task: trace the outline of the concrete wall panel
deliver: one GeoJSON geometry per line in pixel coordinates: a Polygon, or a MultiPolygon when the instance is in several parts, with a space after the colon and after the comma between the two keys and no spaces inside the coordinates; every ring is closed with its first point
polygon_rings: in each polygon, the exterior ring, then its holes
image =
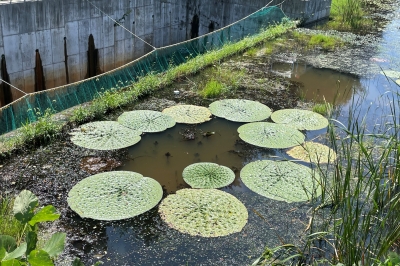
{"type": "Polygon", "coordinates": [[[20,34],[34,32],[36,29],[36,6],[37,6],[36,2],[27,2],[23,5],[21,5],[21,10],[19,18],[19,21],[22,22],[19,26],[20,28],[19,32],[20,34]]]}
{"type": "Polygon", "coordinates": [[[90,19],[90,33],[93,35],[94,39],[95,47],[98,48],[103,48],[104,46],[104,40],[103,27],[102,27],[98,25],[102,25],[103,21],[103,18],[101,17],[96,17],[98,18],[94,18],[90,19]]]}
{"type": "Polygon", "coordinates": [[[50,11],[52,15],[50,17],[50,27],[53,28],[59,28],[64,27],[65,23],[65,18],[64,5],[59,3],[58,1],[51,0],[46,2],[48,2],[48,7],[49,13],[50,11]]]}
{"type": "Polygon", "coordinates": [[[27,70],[31,69],[35,67],[35,52],[36,36],[34,32],[30,32],[32,33],[27,33],[20,35],[21,37],[21,48],[22,64],[23,70],[27,70]]]}
{"type": "Polygon", "coordinates": [[[79,64],[80,80],[87,78],[87,62],[88,64],[87,52],[84,52],[79,54],[79,64]]]}
{"type": "Polygon", "coordinates": [[[84,20],[79,21],[78,33],[79,35],[79,45],[78,43],[79,48],[79,52],[80,54],[86,52],[88,49],[88,43],[90,32],[90,20],[88,19],[84,20]]]}
{"type": "Polygon", "coordinates": [[[37,31],[36,34],[36,44],[31,48],[39,49],[42,61],[42,65],[47,65],[52,64],[52,58],[53,54],[51,38],[51,30],[45,30],[41,31],[37,31]]]}
{"type": "Polygon", "coordinates": [[[80,63],[79,54],[76,54],[68,56],[67,62],[68,62],[69,81],[70,83],[79,81],[81,76],[80,74],[80,70],[79,63],[80,63]]]}
{"type": "Polygon", "coordinates": [[[65,29],[63,28],[59,28],[55,29],[51,29],[52,42],[53,62],[54,63],[58,63],[63,62],[65,61],[64,52],[64,45],[65,29]]]}
{"type": "Polygon", "coordinates": [[[55,83],[54,82],[54,75],[53,64],[51,65],[43,66],[43,70],[45,79],[45,85],[47,89],[50,88],[54,88],[55,83]]]}
{"type": "Polygon", "coordinates": [[[5,36],[15,34],[19,34],[19,27],[20,23],[19,21],[19,17],[21,13],[20,7],[22,7],[24,3],[15,3],[13,4],[1,5],[0,12],[0,19],[2,26],[3,35],[5,36]]]}
{"type": "Polygon", "coordinates": [[[9,74],[19,72],[23,70],[22,68],[22,64],[21,43],[21,36],[19,35],[13,35],[9,36],[5,36],[4,39],[4,47],[7,65],[7,69],[9,74]]]}
{"type": "Polygon", "coordinates": [[[36,3],[36,11],[37,13],[35,17],[36,25],[36,30],[41,31],[39,30],[43,30],[50,29],[50,18],[52,14],[49,9],[49,2],[51,2],[51,0],[45,0],[41,1],[33,2],[36,3]]]}
{"type": "Polygon", "coordinates": [[[74,55],[79,54],[79,24],[78,20],[73,22],[69,22],[65,24],[65,31],[67,46],[67,51],[68,55],[74,55]]]}
{"type": "Polygon", "coordinates": [[[24,87],[23,87],[25,92],[30,93],[34,92],[35,78],[34,69],[28,69],[30,70],[26,70],[23,72],[24,78],[24,87]]]}
{"type": "Polygon", "coordinates": [[[114,51],[115,56],[114,61],[115,59],[115,67],[119,67],[125,63],[125,41],[123,40],[121,41],[116,41],[115,46],[115,53],[114,51]]]}
{"type": "MultiPolygon", "coordinates": [[[[24,74],[21,70],[21,72],[11,73],[9,73],[10,81],[11,84],[19,89],[23,91],[25,91],[24,86],[25,85],[24,78],[24,74]]],[[[12,89],[12,98],[15,100],[19,98],[24,96],[25,94],[13,88],[12,89]]],[[[7,68],[8,70],[8,67],[7,68]]]]}
{"type": "Polygon", "coordinates": [[[104,50],[104,58],[107,58],[107,64],[104,64],[103,69],[104,72],[110,71],[110,70],[114,69],[114,47],[105,47],[104,50]]]}
{"type": "Polygon", "coordinates": [[[65,84],[66,83],[65,72],[65,64],[63,61],[62,63],[58,63],[54,64],[53,70],[54,86],[55,87],[61,86],[65,84]]]}

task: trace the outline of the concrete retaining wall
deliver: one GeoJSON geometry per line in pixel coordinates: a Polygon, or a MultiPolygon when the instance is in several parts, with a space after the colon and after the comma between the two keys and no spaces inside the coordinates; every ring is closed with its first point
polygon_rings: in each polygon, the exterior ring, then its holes
{"type": "MultiPolygon", "coordinates": [[[[161,47],[189,39],[195,34],[201,35],[230,24],[244,17],[266,5],[270,1],[256,0],[143,0],[95,0],[91,1],[98,9],[85,0],[43,0],[41,1],[26,1],[0,2],[0,55],[5,54],[10,81],[15,86],[27,92],[33,92],[35,81],[34,75],[35,61],[35,50],[38,49],[41,57],[46,84],[46,88],[50,88],[81,80],[87,77],[87,56],[89,35],[93,34],[96,49],[98,49],[99,65],[101,73],[122,65],[149,52],[152,48],[112,21],[106,14],[155,47],[161,47]],[[198,29],[196,23],[196,15],[198,19],[198,29]]],[[[285,13],[292,18],[304,18],[308,23],[329,16],[330,0],[287,0],[282,6],[285,13]]],[[[13,99],[19,98],[22,94],[13,89],[13,99]]],[[[280,2],[275,0],[273,4],[280,2]]]]}

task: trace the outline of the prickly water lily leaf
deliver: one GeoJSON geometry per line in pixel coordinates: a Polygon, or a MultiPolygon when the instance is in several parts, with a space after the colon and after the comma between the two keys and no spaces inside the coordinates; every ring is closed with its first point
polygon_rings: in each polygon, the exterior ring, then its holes
{"type": "Polygon", "coordinates": [[[133,130],[126,127],[117,122],[113,121],[99,121],[97,122],[93,122],[82,125],[73,132],[69,133],[72,135],[71,140],[74,144],[85,148],[99,150],[108,150],[119,149],[131,146],[139,142],[141,138],[140,135],[142,132],[133,130]]]}
{"type": "Polygon", "coordinates": [[[205,122],[210,120],[211,113],[209,109],[204,107],[192,105],[177,105],[164,109],[162,112],[172,117],[177,123],[192,124],[197,124],[205,122]]]}
{"type": "Polygon", "coordinates": [[[271,118],[275,123],[281,124],[285,124],[295,128],[299,130],[315,130],[322,129],[328,126],[328,120],[320,114],[310,111],[306,110],[294,109],[283,109],[272,113],[271,118]]]}
{"type": "Polygon", "coordinates": [[[124,219],[136,216],[145,212],[156,206],[161,199],[163,194],[161,185],[153,179],[148,177],[144,177],[138,173],[126,171],[115,171],[97,174],[86,178],[77,183],[69,192],[67,201],[71,209],[78,213],[81,217],[99,220],[117,220],[124,219]]]}
{"type": "Polygon", "coordinates": [[[400,71],[388,70],[384,70],[380,72],[383,75],[387,76],[387,77],[396,79],[400,78],[400,71]]]}
{"type": "Polygon", "coordinates": [[[319,175],[306,166],[301,165],[288,161],[281,161],[264,160],[252,162],[243,167],[240,173],[240,176],[244,184],[253,191],[263,196],[276,200],[291,202],[297,202],[306,201],[321,194],[321,189],[319,185],[319,175]]]}
{"type": "Polygon", "coordinates": [[[336,158],[336,154],[332,149],[325,145],[319,143],[313,142],[309,141],[311,142],[305,142],[303,145],[291,148],[287,153],[293,158],[308,162],[319,163],[325,163],[332,162],[337,159],[336,158]]]}
{"type": "Polygon", "coordinates": [[[271,113],[271,109],[265,105],[258,102],[254,101],[239,99],[223,99],[225,100],[216,101],[210,104],[209,108],[213,115],[224,118],[231,121],[240,122],[254,122],[264,120],[270,117],[271,113]]]}
{"type": "Polygon", "coordinates": [[[137,131],[146,132],[160,132],[172,127],[176,124],[174,119],[170,116],[160,112],[149,110],[137,110],[135,111],[125,112],[120,116],[118,118],[118,122],[127,127],[137,131]]]}
{"type": "Polygon", "coordinates": [[[162,201],[159,207],[159,212],[163,220],[171,227],[183,233],[195,236],[212,237],[225,236],[236,232],[240,232],[247,222],[248,218],[248,213],[246,207],[236,198],[228,193],[213,189],[183,189],[177,191],[176,194],[171,194],[162,201]]]}
{"type": "Polygon", "coordinates": [[[230,168],[213,163],[196,163],[188,166],[184,169],[182,174],[184,181],[188,184],[193,188],[220,188],[226,186],[230,184],[234,181],[235,177],[234,172],[230,168]]]}
{"type": "Polygon", "coordinates": [[[266,122],[256,122],[243,125],[238,128],[239,136],[242,140],[253,145],[261,147],[282,149],[291,147],[299,145],[304,142],[305,136],[299,131],[291,127],[287,127],[286,125],[277,124],[266,122]]]}

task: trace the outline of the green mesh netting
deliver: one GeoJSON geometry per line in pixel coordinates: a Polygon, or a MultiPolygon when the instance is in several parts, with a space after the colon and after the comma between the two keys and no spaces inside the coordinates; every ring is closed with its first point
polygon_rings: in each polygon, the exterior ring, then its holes
{"type": "Polygon", "coordinates": [[[27,95],[0,109],[0,135],[16,129],[26,123],[34,122],[38,120],[38,114],[44,114],[48,108],[54,112],[59,112],[69,108],[92,100],[98,95],[113,88],[121,88],[138,80],[138,78],[152,72],[157,73],[162,72],[174,65],[178,65],[208,51],[217,49],[228,43],[236,42],[248,36],[254,35],[271,25],[281,22],[285,16],[281,9],[277,7],[268,7],[262,9],[243,19],[235,23],[206,35],[177,44],[157,49],[121,67],[98,76],[78,82],[55,88],[27,95]]]}

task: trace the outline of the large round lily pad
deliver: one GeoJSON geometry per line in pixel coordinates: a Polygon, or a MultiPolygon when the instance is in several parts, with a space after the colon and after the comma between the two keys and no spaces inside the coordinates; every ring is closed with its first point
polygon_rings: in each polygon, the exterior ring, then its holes
{"type": "Polygon", "coordinates": [[[71,140],[73,143],[79,146],[90,149],[103,150],[108,150],[119,149],[131,146],[139,142],[141,138],[140,135],[142,132],[133,130],[121,125],[120,123],[113,121],[99,121],[82,125],[73,132],[69,133],[72,135],[71,140]]]}
{"type": "Polygon", "coordinates": [[[336,158],[336,153],[332,149],[325,145],[318,143],[309,141],[311,142],[306,142],[302,145],[291,148],[287,153],[293,158],[308,162],[319,163],[324,163],[333,162],[336,158]]]}
{"type": "Polygon", "coordinates": [[[310,111],[306,110],[294,109],[283,109],[272,113],[271,118],[275,123],[281,124],[285,124],[295,128],[299,130],[316,130],[324,128],[328,126],[328,120],[320,114],[310,111]]]}
{"type": "Polygon", "coordinates": [[[210,120],[211,113],[209,109],[204,107],[192,105],[177,105],[164,109],[162,112],[172,117],[177,123],[192,124],[197,124],[205,122],[210,120]]]}
{"type": "Polygon", "coordinates": [[[172,127],[175,125],[175,120],[170,116],[160,112],[149,110],[134,110],[136,111],[125,112],[120,116],[118,118],[118,122],[127,127],[137,131],[144,132],[160,132],[172,127]]]}
{"type": "Polygon", "coordinates": [[[246,100],[242,99],[226,99],[222,100],[216,101],[210,104],[209,108],[213,115],[224,118],[231,121],[240,122],[252,122],[261,121],[266,119],[270,117],[271,113],[271,109],[265,105],[255,101],[246,100]]]}
{"type": "Polygon", "coordinates": [[[67,201],[71,209],[78,213],[81,217],[99,220],[117,220],[124,219],[136,216],[145,212],[156,206],[162,198],[163,192],[161,185],[152,178],[144,177],[138,173],[126,171],[114,171],[97,174],[86,178],[77,183],[69,192],[67,201]]]}
{"type": "Polygon", "coordinates": [[[266,122],[256,122],[243,125],[238,128],[239,136],[242,140],[253,145],[261,147],[272,148],[287,148],[299,145],[304,142],[305,136],[299,131],[291,127],[285,125],[277,124],[266,122]]]}
{"type": "Polygon", "coordinates": [[[234,181],[235,177],[234,172],[230,168],[213,163],[196,163],[188,166],[184,169],[182,174],[184,181],[188,184],[193,188],[220,188],[226,186],[230,184],[234,181]]]}
{"type": "Polygon", "coordinates": [[[288,161],[281,161],[264,160],[260,161],[256,161],[248,164],[242,168],[240,175],[243,182],[249,189],[263,196],[276,200],[289,202],[297,202],[306,201],[321,194],[321,189],[319,185],[319,175],[306,166],[301,165],[288,161]]]}
{"type": "Polygon", "coordinates": [[[163,220],[171,227],[181,232],[196,236],[210,237],[225,236],[236,232],[240,232],[247,222],[248,218],[248,213],[246,207],[236,198],[228,193],[213,189],[182,189],[164,199],[159,206],[159,212],[163,220]]]}

